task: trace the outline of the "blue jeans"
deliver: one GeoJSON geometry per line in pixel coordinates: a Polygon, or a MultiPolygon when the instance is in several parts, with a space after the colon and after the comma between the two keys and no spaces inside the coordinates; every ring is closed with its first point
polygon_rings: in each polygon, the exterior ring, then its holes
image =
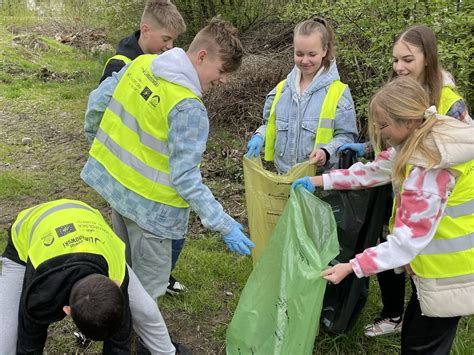
{"type": "Polygon", "coordinates": [[[184,245],[185,240],[184,238],[182,239],[173,239],[172,242],[172,254],[171,271],[173,271],[182,249],[184,245]]]}

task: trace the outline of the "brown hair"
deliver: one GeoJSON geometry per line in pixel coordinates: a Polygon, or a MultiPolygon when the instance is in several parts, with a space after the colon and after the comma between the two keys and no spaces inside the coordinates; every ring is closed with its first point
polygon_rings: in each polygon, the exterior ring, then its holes
{"type": "Polygon", "coordinates": [[[237,35],[237,30],[232,24],[217,17],[211,19],[209,24],[197,33],[189,47],[189,52],[195,52],[201,49],[206,49],[210,56],[219,56],[224,62],[222,69],[226,72],[235,72],[240,66],[242,61],[243,49],[241,42],[237,35]]]}
{"type": "Polygon", "coordinates": [[[325,71],[329,69],[331,60],[335,57],[334,38],[334,34],[332,28],[327,20],[320,17],[315,17],[311,19],[306,20],[297,24],[294,29],[294,38],[298,35],[303,35],[308,36],[314,33],[320,33],[322,42],[323,48],[327,50],[326,56],[322,60],[322,65],[325,71]]]}
{"type": "Polygon", "coordinates": [[[141,20],[141,22],[146,22],[151,21],[160,27],[169,30],[174,31],[178,36],[186,31],[186,25],[180,13],[175,5],[168,0],[149,0],[146,4],[144,10],[141,20]]]}
{"type": "Polygon", "coordinates": [[[100,274],[92,274],[77,281],[72,287],[69,299],[69,305],[71,309],[71,316],[74,322],[82,333],[87,337],[93,340],[104,340],[113,336],[121,327],[126,308],[125,299],[120,288],[109,278],[100,274]]]}
{"type": "MultiPolygon", "coordinates": [[[[441,92],[443,84],[442,69],[439,63],[436,37],[432,30],[427,25],[414,25],[407,28],[398,35],[394,40],[392,47],[400,41],[416,46],[423,52],[426,62],[423,79],[423,84],[429,95],[430,104],[433,105],[439,106],[441,96],[441,92]]],[[[398,76],[393,67],[389,77],[389,81],[398,76]]]]}
{"type": "Polygon", "coordinates": [[[375,147],[380,141],[380,132],[374,128],[374,117],[382,110],[392,122],[397,123],[410,120],[419,120],[423,122],[420,125],[400,146],[396,156],[392,170],[392,178],[395,186],[400,187],[405,177],[405,172],[406,166],[409,160],[414,154],[415,150],[421,153],[426,159],[428,169],[439,163],[440,159],[439,152],[429,148],[425,141],[433,126],[442,122],[436,118],[434,114],[425,119],[425,111],[430,105],[428,94],[425,90],[415,79],[404,76],[400,76],[384,85],[372,98],[369,104],[369,125],[371,140],[375,147]]]}

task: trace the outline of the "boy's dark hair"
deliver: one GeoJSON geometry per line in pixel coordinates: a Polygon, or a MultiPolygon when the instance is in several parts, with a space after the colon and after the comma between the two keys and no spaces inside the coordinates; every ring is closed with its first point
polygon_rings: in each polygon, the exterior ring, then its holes
{"type": "Polygon", "coordinates": [[[236,71],[241,65],[243,54],[243,48],[240,40],[237,35],[238,31],[231,23],[223,20],[218,17],[215,17],[211,19],[209,24],[197,33],[189,47],[189,52],[195,52],[205,48],[211,56],[219,56],[223,61],[223,70],[228,73],[236,71]]]}
{"type": "Polygon", "coordinates": [[[146,22],[152,21],[160,27],[176,32],[176,35],[180,35],[186,31],[186,26],[183,18],[176,6],[168,0],[148,0],[145,6],[141,21],[146,22]]]}
{"type": "Polygon", "coordinates": [[[110,279],[104,275],[96,274],[92,274],[77,281],[72,287],[69,299],[69,305],[71,309],[71,317],[81,332],[88,338],[101,341],[110,338],[118,331],[122,324],[125,306],[125,301],[121,289],[110,279]]]}

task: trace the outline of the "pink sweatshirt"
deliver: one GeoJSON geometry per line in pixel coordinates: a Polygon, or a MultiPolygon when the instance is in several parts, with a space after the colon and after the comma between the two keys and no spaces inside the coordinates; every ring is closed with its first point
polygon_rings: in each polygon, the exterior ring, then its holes
{"type": "MultiPolygon", "coordinates": [[[[427,170],[421,167],[414,167],[403,184],[402,194],[396,190],[397,206],[393,233],[387,236],[387,241],[376,246],[365,250],[349,262],[358,278],[376,273],[406,265],[429,244],[435,233],[444,211],[448,197],[455,185],[455,176],[449,169],[435,169],[427,170]]],[[[358,163],[345,170],[335,170],[323,175],[324,189],[335,189],[339,190],[360,189],[383,185],[391,183],[391,168],[396,151],[392,148],[380,153],[374,161],[366,164],[358,163]]]]}

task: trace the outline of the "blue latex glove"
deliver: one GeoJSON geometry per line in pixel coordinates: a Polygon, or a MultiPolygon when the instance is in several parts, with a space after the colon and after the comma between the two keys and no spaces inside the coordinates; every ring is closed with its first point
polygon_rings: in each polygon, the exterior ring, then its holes
{"type": "Polygon", "coordinates": [[[257,157],[259,155],[263,145],[263,138],[262,136],[258,134],[254,134],[250,140],[247,145],[248,150],[246,154],[247,158],[249,158],[249,159],[253,156],[257,157]]]}
{"type": "Polygon", "coordinates": [[[230,232],[222,237],[230,251],[238,253],[242,255],[250,255],[250,250],[254,247],[254,243],[242,232],[242,227],[240,224],[236,224],[230,232]]]}
{"type": "Polygon", "coordinates": [[[300,185],[301,186],[307,190],[312,193],[315,191],[315,186],[311,183],[309,175],[304,177],[296,180],[291,184],[292,189],[296,189],[296,187],[300,185]]]}
{"type": "Polygon", "coordinates": [[[365,153],[365,144],[363,143],[345,143],[337,149],[338,152],[341,151],[348,149],[352,150],[356,152],[357,157],[364,157],[365,153]]]}

